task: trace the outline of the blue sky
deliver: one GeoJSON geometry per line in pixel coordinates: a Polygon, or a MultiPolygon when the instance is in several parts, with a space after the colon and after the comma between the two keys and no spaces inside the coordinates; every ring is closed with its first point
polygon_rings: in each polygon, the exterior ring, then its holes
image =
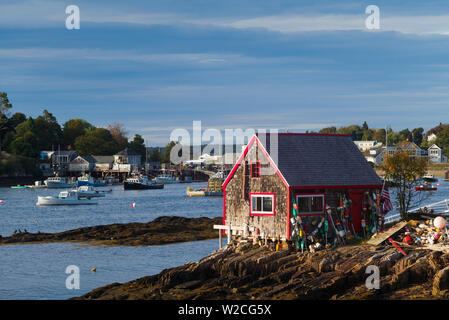
{"type": "Polygon", "coordinates": [[[16,111],[36,116],[46,108],[62,123],[71,118],[83,118],[98,126],[119,122],[124,124],[132,138],[135,132],[142,134],[151,146],[166,145],[173,128],[192,128],[192,121],[201,119],[203,128],[275,128],[301,132],[332,125],[339,126],[367,122],[372,127],[412,128],[421,126],[428,129],[449,118],[449,3],[445,1],[363,1],[239,0],[145,0],[114,1],[74,0],[1,0],[0,9],[0,91],[6,91],[16,111]],[[69,31],[65,27],[65,7],[74,4],[81,10],[81,29],[69,31]],[[376,4],[380,9],[380,30],[368,30],[365,26],[365,7],[376,4]]]}

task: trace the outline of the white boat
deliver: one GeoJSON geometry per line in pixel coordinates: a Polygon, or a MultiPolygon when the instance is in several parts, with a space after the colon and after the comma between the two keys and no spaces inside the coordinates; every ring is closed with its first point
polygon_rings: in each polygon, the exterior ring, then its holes
{"type": "Polygon", "coordinates": [[[69,181],[68,179],[69,178],[56,176],[57,177],[50,177],[44,182],[48,189],[49,188],[69,188],[73,186],[74,184],[69,181]]]}
{"type": "Polygon", "coordinates": [[[105,192],[98,191],[94,189],[94,187],[86,185],[84,185],[79,187],[75,190],[71,190],[77,193],[79,198],[83,197],[87,198],[100,197],[105,197],[105,192]]]}
{"type": "Polygon", "coordinates": [[[92,200],[87,198],[80,198],[76,192],[70,191],[61,191],[57,197],[53,196],[38,196],[38,202],[35,204],[39,206],[58,205],[86,205],[97,204],[96,200],[92,200]]]}
{"type": "Polygon", "coordinates": [[[166,184],[176,183],[180,183],[180,182],[179,178],[175,178],[173,175],[167,174],[161,174],[155,178],[155,182],[157,183],[166,184]]]}

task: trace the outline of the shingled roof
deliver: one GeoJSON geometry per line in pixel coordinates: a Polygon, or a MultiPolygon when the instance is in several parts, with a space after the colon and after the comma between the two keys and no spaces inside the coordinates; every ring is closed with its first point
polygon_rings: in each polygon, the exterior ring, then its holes
{"type": "MultiPolygon", "coordinates": [[[[314,134],[278,134],[278,157],[272,157],[281,173],[289,185],[293,187],[322,186],[377,186],[382,184],[381,180],[354,143],[350,136],[344,135],[314,134]]],[[[258,139],[270,155],[270,134],[258,134],[258,139]]]]}

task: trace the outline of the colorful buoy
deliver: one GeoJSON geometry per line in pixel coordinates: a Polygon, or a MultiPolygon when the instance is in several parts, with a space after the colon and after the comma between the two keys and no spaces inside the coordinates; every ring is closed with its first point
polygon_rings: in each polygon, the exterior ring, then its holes
{"type": "Polygon", "coordinates": [[[92,268],[91,271],[92,272],[96,272],[96,268],[92,268]]]}
{"type": "Polygon", "coordinates": [[[4,202],[4,200],[0,200],[0,204],[3,204],[4,202]]]}
{"type": "Polygon", "coordinates": [[[134,207],[137,205],[134,203],[133,203],[129,206],[134,207]]]}

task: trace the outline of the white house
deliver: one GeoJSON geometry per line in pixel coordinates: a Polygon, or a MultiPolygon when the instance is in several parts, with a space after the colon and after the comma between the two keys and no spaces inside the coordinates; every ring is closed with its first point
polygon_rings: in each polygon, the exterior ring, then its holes
{"type": "Polygon", "coordinates": [[[74,172],[90,172],[94,170],[96,160],[91,156],[78,156],[69,163],[69,171],[74,172]]]}
{"type": "Polygon", "coordinates": [[[444,155],[443,154],[442,150],[438,145],[434,144],[432,146],[428,148],[428,153],[429,161],[433,163],[446,163],[448,162],[448,158],[444,155]]]}
{"type": "Polygon", "coordinates": [[[381,142],[373,141],[354,141],[354,142],[361,152],[367,151],[374,148],[378,148],[382,147],[383,144],[381,142]]]}
{"type": "Polygon", "coordinates": [[[120,170],[121,172],[128,171],[133,171],[140,170],[141,164],[141,155],[132,149],[128,148],[125,148],[125,149],[114,155],[114,162],[113,169],[116,170],[120,170]]]}
{"type": "Polygon", "coordinates": [[[432,133],[433,134],[428,135],[426,139],[427,141],[428,142],[435,141],[437,137],[436,134],[432,133]]]}

